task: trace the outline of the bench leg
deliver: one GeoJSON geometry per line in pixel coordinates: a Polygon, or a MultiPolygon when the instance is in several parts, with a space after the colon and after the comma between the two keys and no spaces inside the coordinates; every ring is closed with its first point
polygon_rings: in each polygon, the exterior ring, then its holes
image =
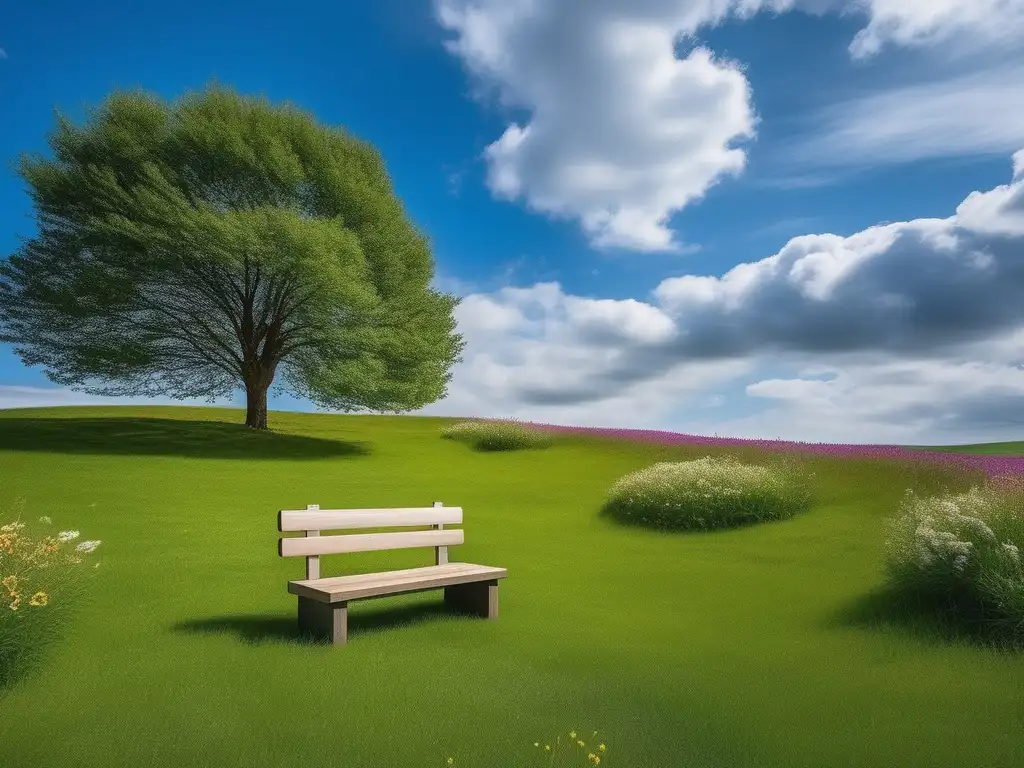
{"type": "Polygon", "coordinates": [[[326,603],[300,596],[298,596],[298,622],[300,631],[308,632],[320,638],[329,639],[335,645],[345,645],[347,641],[347,602],[326,603]]]}
{"type": "Polygon", "coordinates": [[[444,588],[444,601],[449,608],[473,613],[485,618],[494,619],[498,618],[498,580],[491,580],[451,586],[444,588]]]}

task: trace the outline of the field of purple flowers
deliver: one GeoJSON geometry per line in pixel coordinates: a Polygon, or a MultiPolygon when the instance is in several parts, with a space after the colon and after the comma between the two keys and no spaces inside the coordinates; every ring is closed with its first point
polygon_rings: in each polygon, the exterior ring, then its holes
{"type": "Polygon", "coordinates": [[[526,426],[551,432],[574,433],[666,445],[707,445],[843,457],[935,462],[984,472],[991,477],[1024,473],[1024,456],[981,455],[922,449],[910,449],[892,445],[870,445],[810,443],[790,441],[711,437],[652,430],[582,427],[524,422],[526,426]]]}

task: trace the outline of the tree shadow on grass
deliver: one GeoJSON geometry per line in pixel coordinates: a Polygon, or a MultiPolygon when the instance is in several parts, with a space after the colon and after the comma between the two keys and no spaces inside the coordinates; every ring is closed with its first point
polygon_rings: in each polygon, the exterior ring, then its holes
{"type": "Polygon", "coordinates": [[[849,602],[827,618],[823,626],[828,629],[867,629],[885,633],[902,635],[929,645],[958,645],[967,647],[1016,653],[1024,652],[1024,645],[1019,637],[1015,638],[1005,632],[995,630],[975,611],[956,610],[949,605],[903,593],[888,586],[876,589],[849,602]]]}
{"type": "Polygon", "coordinates": [[[112,418],[0,418],[0,450],[83,454],[175,456],[191,458],[244,459],[317,459],[370,454],[368,447],[362,443],[253,430],[243,424],[142,417],[112,418]]]}
{"type": "MultiPolygon", "coordinates": [[[[258,644],[266,642],[291,642],[310,645],[325,644],[325,640],[317,639],[305,634],[299,629],[296,614],[286,616],[276,615],[241,615],[214,617],[184,621],[173,626],[173,630],[203,634],[229,633],[236,635],[244,644],[258,644]]],[[[384,608],[370,612],[349,613],[348,620],[349,642],[363,634],[376,631],[390,631],[447,617],[472,615],[464,611],[449,608],[440,600],[410,605],[384,608]]]]}

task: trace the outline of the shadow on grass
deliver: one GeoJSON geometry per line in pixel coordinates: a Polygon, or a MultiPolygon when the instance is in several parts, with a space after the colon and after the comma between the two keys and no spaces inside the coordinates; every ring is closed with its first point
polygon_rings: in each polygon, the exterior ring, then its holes
{"type": "MultiPolygon", "coordinates": [[[[227,633],[236,635],[245,644],[257,644],[268,642],[290,642],[313,645],[322,644],[326,642],[303,634],[298,627],[297,615],[239,615],[204,618],[182,622],[173,626],[173,630],[203,634],[227,633]]],[[[348,619],[349,641],[367,632],[397,630],[412,625],[454,616],[469,616],[473,614],[449,608],[441,601],[390,608],[385,608],[371,612],[350,613],[348,619]]]]}
{"type": "Polygon", "coordinates": [[[1024,638],[994,629],[980,613],[954,609],[951,605],[923,599],[901,593],[890,587],[881,587],[845,604],[825,621],[824,628],[857,628],[899,634],[932,645],[956,645],[1017,653],[1024,652],[1024,638]]]}
{"type": "Polygon", "coordinates": [[[251,459],[315,459],[369,454],[368,448],[361,443],[253,430],[241,424],[156,418],[0,418],[0,450],[33,451],[53,453],[174,456],[192,458],[251,459]]]}

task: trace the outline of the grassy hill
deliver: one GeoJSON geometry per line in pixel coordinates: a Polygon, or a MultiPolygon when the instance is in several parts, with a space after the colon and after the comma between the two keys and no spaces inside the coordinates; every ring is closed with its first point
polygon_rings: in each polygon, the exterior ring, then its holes
{"type": "MultiPolygon", "coordinates": [[[[442,418],[270,413],[271,433],[251,433],[236,409],[170,407],[85,407],[0,411],[0,512],[24,497],[26,520],[48,515],[57,525],[103,541],[93,597],[37,675],[0,696],[0,765],[22,768],[236,766],[441,766],[452,756],[457,767],[547,765],[535,748],[574,728],[588,744],[593,730],[609,746],[602,767],[1009,766],[1024,764],[1019,728],[1024,719],[1024,655],[1002,654],[953,637],[951,628],[906,616],[881,593],[882,520],[895,512],[904,488],[937,489],[945,474],[878,460],[809,458],[818,500],[812,511],[793,520],[707,534],[670,534],[621,527],[598,515],[606,491],[619,477],[658,461],[696,458],[736,449],[653,445],[565,434],[546,450],[482,453],[439,437],[442,418]],[[465,545],[450,549],[450,559],[506,567],[499,621],[445,615],[438,592],[352,603],[349,645],[338,649],[309,644],[298,637],[295,598],[285,586],[304,575],[302,559],[277,557],[276,513],[281,508],[427,506],[435,500],[464,508],[465,545]]],[[[324,576],[431,564],[429,549],[321,557],[324,576]]]]}

